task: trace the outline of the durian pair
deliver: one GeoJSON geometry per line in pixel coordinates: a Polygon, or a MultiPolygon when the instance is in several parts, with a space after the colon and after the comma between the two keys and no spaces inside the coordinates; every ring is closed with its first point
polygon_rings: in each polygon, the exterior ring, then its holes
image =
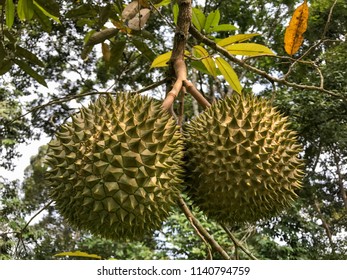
{"type": "Polygon", "coordinates": [[[234,95],[215,103],[198,117],[187,124],[183,136],[173,117],[161,109],[161,102],[145,97],[120,93],[115,97],[101,97],[87,108],[82,108],[79,113],[72,117],[72,121],[64,125],[49,145],[48,162],[51,168],[47,177],[56,206],[63,216],[74,226],[111,239],[139,238],[161,227],[186,184],[188,194],[194,203],[208,216],[219,222],[231,224],[257,221],[262,218],[274,215],[290,204],[296,196],[295,192],[300,186],[302,162],[297,158],[300,148],[296,141],[295,133],[288,129],[288,121],[267,102],[253,96],[234,95]]]}

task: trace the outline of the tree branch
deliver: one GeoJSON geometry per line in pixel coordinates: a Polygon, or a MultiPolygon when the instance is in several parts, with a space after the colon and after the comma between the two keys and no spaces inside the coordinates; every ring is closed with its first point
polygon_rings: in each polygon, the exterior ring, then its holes
{"type": "Polygon", "coordinates": [[[332,234],[330,228],[330,227],[323,214],[321,211],[319,203],[317,198],[315,198],[314,201],[314,205],[316,212],[317,210],[318,215],[322,222],[322,226],[324,229],[328,238],[332,250],[334,253],[335,249],[334,251],[335,246],[332,238],[332,234]]]}
{"type": "Polygon", "coordinates": [[[220,253],[220,254],[224,259],[228,260],[232,259],[230,257],[224,250],[213,238],[207,231],[194,216],[186,204],[183,198],[181,196],[178,201],[178,205],[182,210],[189,221],[190,221],[194,224],[194,228],[197,229],[204,238],[211,246],[213,249],[220,253]]]}
{"type": "Polygon", "coordinates": [[[189,30],[192,36],[196,38],[197,40],[201,42],[223,55],[231,61],[238,65],[255,73],[265,78],[271,82],[274,82],[292,87],[294,88],[306,90],[313,90],[323,92],[328,94],[334,97],[346,99],[342,96],[341,96],[335,92],[326,89],[320,86],[316,86],[299,84],[291,82],[285,79],[285,77],[280,78],[269,75],[268,73],[255,67],[250,65],[243,60],[241,60],[232,55],[224,48],[218,45],[212,40],[211,40],[198,31],[194,26],[191,26],[189,30]]]}
{"type": "Polygon", "coordinates": [[[187,80],[187,72],[186,65],[184,61],[184,53],[189,32],[189,28],[191,23],[192,11],[191,4],[191,0],[178,0],[179,11],[174,39],[173,49],[171,57],[169,61],[169,66],[168,77],[175,77],[175,81],[171,89],[167,94],[166,98],[163,102],[163,108],[169,111],[175,99],[178,95],[183,85],[183,81],[187,80]]]}
{"type": "Polygon", "coordinates": [[[23,244],[24,249],[25,247],[22,237],[22,234],[33,220],[34,219],[42,212],[50,206],[53,202],[53,200],[51,200],[41,208],[38,212],[33,215],[30,219],[20,231],[19,234],[19,238],[17,244],[15,248],[15,255],[18,255],[18,251],[20,244],[23,244]]]}
{"type": "Polygon", "coordinates": [[[233,242],[235,246],[235,247],[239,247],[242,251],[252,259],[255,260],[257,260],[258,259],[242,245],[240,241],[236,238],[224,224],[221,224],[222,227],[226,232],[233,242]]]}

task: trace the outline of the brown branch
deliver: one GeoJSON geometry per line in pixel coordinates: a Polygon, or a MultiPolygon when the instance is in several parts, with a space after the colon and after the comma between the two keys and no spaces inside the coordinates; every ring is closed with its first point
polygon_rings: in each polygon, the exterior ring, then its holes
{"type": "Polygon", "coordinates": [[[213,238],[207,231],[194,216],[186,204],[183,198],[181,196],[178,201],[178,206],[181,208],[188,220],[192,221],[195,227],[205,239],[211,246],[213,249],[220,253],[220,254],[224,259],[228,260],[232,259],[230,257],[224,250],[213,238]]]}
{"type": "Polygon", "coordinates": [[[22,234],[27,228],[32,221],[42,212],[50,206],[53,202],[53,200],[51,200],[41,208],[38,212],[33,215],[20,231],[19,234],[19,238],[17,244],[15,248],[15,254],[17,257],[20,244],[22,244],[25,249],[25,246],[22,238],[22,234]]]}
{"type": "Polygon", "coordinates": [[[326,36],[332,16],[333,11],[336,5],[338,0],[335,0],[330,9],[327,21],[326,22],[324,30],[322,34],[321,40],[323,41],[325,36],[326,36]]]}
{"type": "Polygon", "coordinates": [[[203,108],[207,108],[211,106],[211,105],[205,98],[197,89],[192,82],[188,81],[189,80],[184,80],[183,83],[187,90],[193,97],[203,108]]]}
{"type": "Polygon", "coordinates": [[[169,66],[168,77],[175,77],[175,81],[170,91],[168,91],[167,95],[163,103],[163,108],[169,111],[175,99],[178,95],[183,85],[183,81],[187,79],[187,71],[186,66],[184,60],[184,53],[189,32],[189,28],[191,23],[192,12],[191,5],[191,0],[178,0],[179,11],[174,39],[173,49],[171,57],[169,61],[169,66]]]}
{"type": "Polygon", "coordinates": [[[178,95],[183,85],[183,81],[186,80],[187,76],[187,72],[186,67],[184,60],[179,58],[173,61],[173,66],[176,78],[176,80],[173,86],[169,92],[168,92],[166,97],[163,102],[162,106],[165,110],[169,110],[171,107],[175,99],[178,95]]]}
{"type": "Polygon", "coordinates": [[[319,203],[317,198],[315,198],[314,201],[314,205],[316,212],[317,210],[318,215],[322,222],[322,225],[325,231],[329,241],[332,251],[334,251],[335,246],[332,238],[332,234],[330,228],[330,227],[324,216],[321,211],[319,203]]]}
{"type": "Polygon", "coordinates": [[[239,240],[234,236],[226,226],[222,224],[222,227],[231,239],[236,247],[240,248],[244,253],[252,259],[255,260],[257,260],[257,258],[243,246],[239,240]]]}
{"type": "Polygon", "coordinates": [[[178,124],[181,130],[181,132],[183,131],[182,127],[184,118],[184,100],[186,93],[186,88],[184,87],[183,86],[182,91],[179,101],[178,116],[178,124]]]}
{"type": "Polygon", "coordinates": [[[212,253],[210,247],[210,245],[203,236],[195,225],[191,217],[188,218],[188,219],[191,225],[194,229],[197,234],[201,239],[204,243],[205,244],[208,251],[208,259],[212,260],[213,258],[212,253]]]}
{"type": "Polygon", "coordinates": [[[129,93],[133,95],[138,94],[151,90],[160,86],[164,84],[168,80],[165,78],[159,81],[142,88],[138,90],[131,92],[129,93]]]}
{"type": "MultiPolygon", "coordinates": [[[[104,92],[94,91],[86,92],[72,96],[68,96],[54,100],[52,100],[44,104],[36,106],[25,113],[11,120],[11,121],[7,123],[10,124],[32,113],[34,113],[48,106],[50,106],[65,103],[72,100],[89,96],[96,95],[106,95],[111,93],[115,93],[116,95],[116,92],[110,92],[108,88],[108,90],[104,92]]],[[[129,93],[130,94],[134,95],[135,94],[139,94],[155,88],[159,86],[164,84],[167,80],[166,78],[159,81],[140,89],[129,93]]]]}
{"type": "Polygon", "coordinates": [[[194,36],[197,40],[201,42],[223,55],[227,58],[232,62],[261,76],[265,78],[271,82],[275,82],[281,84],[289,86],[294,88],[306,90],[313,90],[322,92],[338,98],[345,98],[334,92],[326,89],[319,86],[306,85],[294,83],[289,81],[285,79],[285,77],[280,78],[269,75],[268,73],[255,67],[250,65],[243,60],[241,60],[232,55],[224,48],[218,45],[212,40],[211,40],[198,31],[194,26],[191,26],[189,30],[192,36],[194,36]]]}

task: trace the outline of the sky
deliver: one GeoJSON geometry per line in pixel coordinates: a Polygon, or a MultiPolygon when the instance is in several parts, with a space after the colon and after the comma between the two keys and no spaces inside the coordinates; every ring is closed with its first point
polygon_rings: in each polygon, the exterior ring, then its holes
{"type": "Polygon", "coordinates": [[[50,140],[50,138],[43,136],[42,136],[41,140],[35,141],[33,141],[29,144],[23,144],[19,145],[18,152],[22,154],[22,156],[18,158],[13,161],[14,165],[16,166],[14,170],[12,171],[5,170],[5,169],[0,167],[0,175],[9,180],[18,180],[22,181],[24,177],[24,171],[26,167],[30,165],[30,158],[38,153],[38,150],[40,146],[47,144],[50,140]]]}

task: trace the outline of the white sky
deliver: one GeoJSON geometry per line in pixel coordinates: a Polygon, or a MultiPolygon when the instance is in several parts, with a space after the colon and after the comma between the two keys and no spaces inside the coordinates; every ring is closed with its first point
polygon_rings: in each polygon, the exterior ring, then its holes
{"type": "Polygon", "coordinates": [[[0,167],[0,175],[10,180],[15,180],[17,179],[22,181],[23,180],[24,172],[25,168],[30,165],[30,158],[38,153],[38,150],[40,146],[47,144],[50,140],[50,138],[42,136],[42,139],[38,141],[33,141],[29,144],[27,145],[25,144],[19,145],[18,151],[22,154],[22,156],[13,161],[14,165],[16,166],[14,170],[12,171],[5,170],[5,169],[0,167]]]}

